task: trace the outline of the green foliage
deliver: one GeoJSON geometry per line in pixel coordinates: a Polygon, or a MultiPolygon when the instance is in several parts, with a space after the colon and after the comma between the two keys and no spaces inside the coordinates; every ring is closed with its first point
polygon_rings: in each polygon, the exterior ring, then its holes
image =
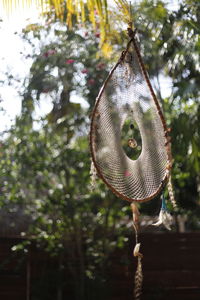
{"type": "MultiPolygon", "coordinates": [[[[77,280],[83,288],[74,289],[79,297],[84,297],[86,291],[84,287],[86,283],[90,286],[93,282],[105,280],[104,270],[109,261],[109,255],[117,246],[121,247],[124,241],[123,232],[125,228],[121,218],[124,214],[121,210],[123,203],[115,199],[111,192],[105,191],[104,185],[94,193],[91,194],[89,172],[90,162],[86,137],[78,137],[75,142],[67,143],[67,137],[55,134],[50,125],[46,126],[38,132],[31,128],[27,128],[22,122],[21,127],[13,129],[6,141],[2,145],[2,151],[1,168],[3,177],[1,183],[3,193],[0,199],[2,207],[11,213],[15,209],[20,209],[23,214],[29,217],[29,229],[23,237],[35,241],[38,247],[45,249],[53,256],[59,257],[64,256],[68,263],[63,265],[64,270],[68,270],[75,283],[77,280]],[[79,263],[76,269],[72,266],[77,265],[77,259],[79,263]]],[[[25,249],[24,243],[14,247],[13,251],[25,249]]],[[[62,283],[65,284],[65,278],[62,283]]]]}
{"type": "MultiPolygon", "coordinates": [[[[22,216],[28,219],[26,232],[22,233],[23,237],[35,242],[37,246],[47,251],[60,261],[62,271],[57,271],[55,275],[55,284],[57,289],[66,284],[66,280],[60,275],[64,270],[68,272],[73,280],[74,287],[75,297],[83,299],[92,299],[93,295],[87,296],[91,288],[102,284],[106,278],[105,268],[109,261],[109,256],[115,247],[122,247],[125,239],[124,235],[125,225],[121,219],[124,214],[122,207],[126,204],[119,201],[101,183],[95,192],[91,193],[90,180],[90,157],[87,137],[90,106],[93,106],[96,93],[107,73],[106,62],[96,56],[97,40],[88,32],[84,39],[84,32],[68,32],[65,27],[60,26],[60,30],[51,27],[41,28],[36,32],[25,32],[23,37],[30,43],[41,42],[38,53],[33,55],[33,61],[22,98],[22,110],[21,115],[17,117],[15,125],[9,131],[6,138],[2,140],[0,165],[1,169],[1,185],[0,206],[9,213],[20,211],[22,216]],[[52,99],[53,108],[37,124],[35,114],[35,106],[48,98],[52,99]],[[73,92],[76,92],[76,97],[84,97],[88,104],[88,109],[84,108],[79,104],[73,102],[73,92]],[[48,40],[50,33],[53,37],[48,40]],[[57,281],[57,276],[62,278],[57,281]],[[35,129],[36,125],[40,129],[35,129]]],[[[34,297],[44,300],[48,293],[48,285],[41,295],[36,289],[34,297]]],[[[27,242],[14,246],[13,251],[20,251],[26,249],[27,242]]],[[[101,292],[98,297],[103,297],[101,292]]],[[[19,223],[17,219],[15,226],[19,223]]]]}
{"type": "MultiPolygon", "coordinates": [[[[37,51],[33,56],[34,61],[30,70],[30,77],[28,81],[26,93],[32,96],[33,101],[45,96],[51,97],[54,105],[54,109],[53,114],[56,119],[68,113],[69,107],[73,104],[70,103],[70,98],[74,92],[79,95],[82,94],[91,106],[93,106],[96,96],[95,89],[101,86],[106,75],[107,64],[101,57],[97,57],[98,42],[99,38],[90,28],[78,29],[74,32],[67,30],[66,26],[58,23],[54,23],[43,27],[33,31],[28,29],[24,30],[23,38],[37,51]],[[38,46],[39,48],[40,53],[38,53],[38,46]],[[35,43],[37,47],[35,48],[35,43]]],[[[48,117],[53,117],[52,115],[48,117]]]]}

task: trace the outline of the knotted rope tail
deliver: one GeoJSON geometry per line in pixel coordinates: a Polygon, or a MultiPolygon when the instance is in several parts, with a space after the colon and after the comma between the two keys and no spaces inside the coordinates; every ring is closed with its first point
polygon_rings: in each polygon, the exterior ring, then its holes
{"type": "Polygon", "coordinates": [[[143,276],[142,269],[142,264],[141,260],[142,258],[138,256],[138,262],[137,269],[135,275],[135,281],[134,294],[134,298],[135,300],[139,300],[141,295],[142,289],[143,276]]]}
{"type": "Polygon", "coordinates": [[[133,252],[133,256],[138,258],[137,269],[135,274],[134,289],[134,299],[136,300],[140,300],[140,298],[142,290],[143,275],[142,270],[142,261],[143,255],[139,252],[141,243],[138,243],[138,230],[139,224],[138,226],[139,220],[139,212],[136,205],[133,203],[131,203],[131,207],[133,216],[133,225],[135,232],[136,244],[133,252]]]}

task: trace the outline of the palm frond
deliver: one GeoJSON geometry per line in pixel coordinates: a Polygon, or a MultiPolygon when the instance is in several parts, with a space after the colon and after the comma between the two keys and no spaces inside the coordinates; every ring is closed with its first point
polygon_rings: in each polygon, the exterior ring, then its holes
{"type": "Polygon", "coordinates": [[[130,26],[132,25],[132,21],[133,21],[132,19],[131,6],[130,2],[126,0],[114,0],[120,11],[120,14],[124,22],[130,26]]]}
{"type": "MultiPolygon", "coordinates": [[[[72,29],[75,19],[78,24],[79,23],[85,24],[88,19],[92,24],[93,28],[97,31],[100,36],[100,46],[107,55],[110,50],[111,52],[111,46],[108,40],[111,32],[110,27],[110,21],[111,21],[109,8],[108,7],[108,0],[2,0],[3,7],[7,14],[12,16],[13,12],[18,9],[23,10],[23,8],[25,13],[27,8],[32,6],[32,5],[36,6],[41,13],[42,13],[54,10],[57,17],[63,21],[65,17],[68,28],[72,29]],[[67,10],[67,17],[65,15],[67,10]],[[88,13],[86,13],[86,8],[87,10],[88,13]]],[[[122,8],[122,13],[126,17],[130,19],[130,13],[128,3],[126,0],[115,0],[118,6],[122,8]]]]}

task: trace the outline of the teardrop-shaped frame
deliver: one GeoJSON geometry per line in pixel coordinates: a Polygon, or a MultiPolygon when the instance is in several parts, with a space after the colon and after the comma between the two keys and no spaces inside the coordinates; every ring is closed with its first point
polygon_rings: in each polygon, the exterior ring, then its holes
{"type": "Polygon", "coordinates": [[[163,113],[162,114],[161,108],[153,89],[150,82],[149,77],[144,65],[137,43],[135,39],[135,32],[132,32],[132,36],[127,45],[125,51],[123,51],[119,60],[116,64],[111,70],[102,87],[96,100],[92,115],[91,122],[89,138],[90,140],[90,150],[92,159],[95,167],[97,171],[98,175],[103,181],[112,191],[116,195],[121,198],[130,202],[136,201],[137,202],[143,202],[148,201],[154,198],[161,193],[167,182],[169,178],[172,165],[171,148],[169,137],[169,131],[166,124],[163,113]],[[165,145],[167,156],[167,160],[165,176],[158,187],[157,191],[153,193],[148,197],[143,199],[133,199],[126,196],[122,194],[113,187],[106,179],[103,175],[96,162],[95,157],[95,153],[94,132],[94,128],[95,116],[97,112],[98,105],[102,95],[112,75],[121,62],[124,60],[127,53],[131,45],[131,43],[135,51],[138,61],[143,77],[146,82],[151,95],[156,107],[159,117],[160,117],[164,133],[165,141],[165,145]]]}

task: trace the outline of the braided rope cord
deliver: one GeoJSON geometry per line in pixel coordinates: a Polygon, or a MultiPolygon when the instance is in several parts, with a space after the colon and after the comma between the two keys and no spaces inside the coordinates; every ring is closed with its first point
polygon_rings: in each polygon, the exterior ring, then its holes
{"type": "Polygon", "coordinates": [[[140,243],[138,242],[139,218],[139,212],[135,203],[131,203],[131,207],[133,219],[132,221],[133,223],[133,227],[135,231],[135,247],[133,251],[133,256],[136,257],[137,257],[137,268],[135,273],[134,284],[134,299],[136,300],[140,300],[140,298],[142,291],[143,276],[142,267],[142,260],[143,256],[140,252],[140,243]]]}

